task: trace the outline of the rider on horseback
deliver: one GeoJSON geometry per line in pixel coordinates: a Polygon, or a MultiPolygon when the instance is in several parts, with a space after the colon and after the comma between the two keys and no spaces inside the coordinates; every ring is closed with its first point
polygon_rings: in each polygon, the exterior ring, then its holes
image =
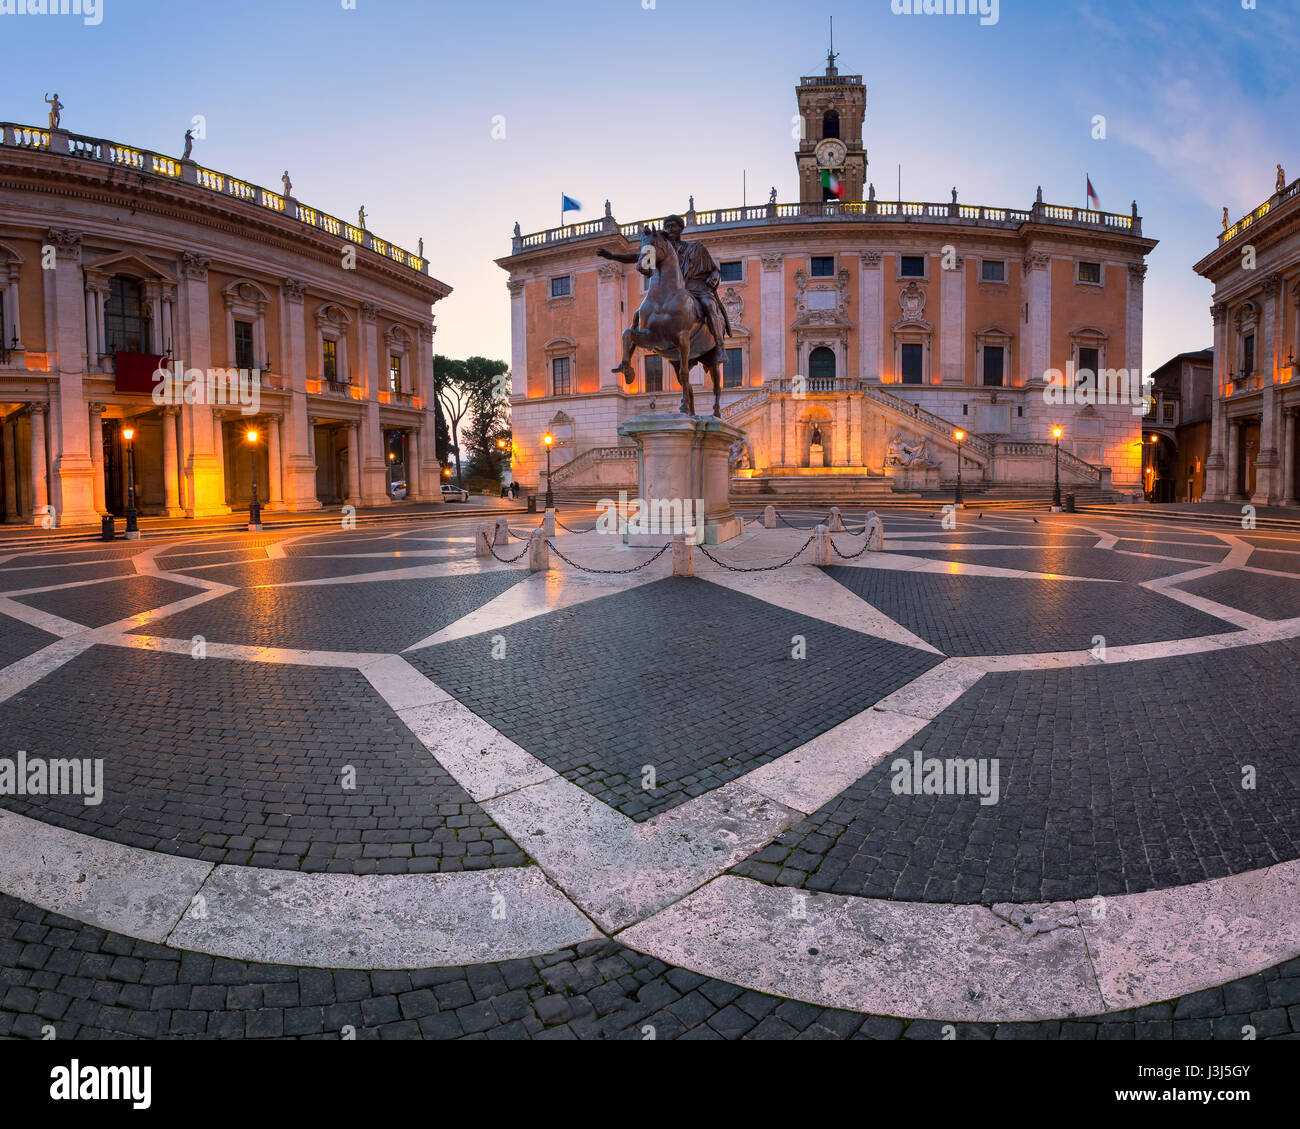
{"type": "MultiPolygon", "coordinates": [[[[721,280],[720,269],[707,248],[699,241],[684,241],[681,237],[685,227],[684,219],[677,215],[671,215],[664,220],[663,231],[676,253],[685,288],[691,293],[700,307],[702,319],[706,322],[718,346],[722,346],[730,331],[729,320],[717,297],[717,290],[721,280]]],[[[601,247],[596,253],[598,257],[628,264],[640,263],[640,254],[618,254],[601,247]]],[[[621,365],[612,371],[622,371],[627,382],[632,383],[635,379],[635,374],[628,365],[621,365]]],[[[638,328],[638,319],[634,317],[633,328],[638,328]]]]}

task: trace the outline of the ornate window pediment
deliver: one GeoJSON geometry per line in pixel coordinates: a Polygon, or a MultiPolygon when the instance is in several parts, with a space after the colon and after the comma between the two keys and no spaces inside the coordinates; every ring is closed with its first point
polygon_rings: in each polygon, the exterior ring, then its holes
{"type": "Polygon", "coordinates": [[[155,263],[134,252],[120,252],[83,265],[83,271],[88,283],[92,281],[105,284],[114,276],[123,276],[135,278],[142,281],[156,281],[174,285],[178,282],[177,276],[159,266],[155,263]]]}
{"type": "Polygon", "coordinates": [[[926,290],[914,281],[900,291],[899,300],[902,317],[891,327],[896,330],[903,327],[915,327],[929,331],[934,327],[924,316],[928,298],[926,290]]]}
{"type": "Polygon", "coordinates": [[[743,324],[743,316],[745,303],[744,298],[734,287],[729,286],[722,294],[719,299],[721,304],[726,311],[733,338],[746,337],[751,336],[751,330],[743,324]]]}
{"type": "Polygon", "coordinates": [[[847,269],[841,269],[834,280],[819,282],[810,279],[807,271],[800,269],[795,272],[794,279],[796,287],[795,304],[797,316],[792,328],[797,330],[813,327],[854,328],[848,317],[849,304],[848,287],[850,275],[847,269]]]}
{"type": "Polygon", "coordinates": [[[317,308],[315,315],[316,324],[321,330],[330,329],[341,331],[347,328],[352,322],[352,316],[339,305],[332,303],[325,303],[317,308]]]}
{"type": "Polygon", "coordinates": [[[271,298],[263,288],[250,280],[238,280],[225,287],[222,293],[226,310],[240,309],[261,316],[271,298]]]}

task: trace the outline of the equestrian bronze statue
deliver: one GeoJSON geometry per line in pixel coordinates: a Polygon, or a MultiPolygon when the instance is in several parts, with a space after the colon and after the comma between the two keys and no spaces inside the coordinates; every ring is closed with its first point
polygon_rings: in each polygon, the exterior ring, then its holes
{"type": "Polygon", "coordinates": [[[726,312],[718,300],[719,267],[702,243],[680,239],[685,226],[680,216],[666,218],[663,229],[643,228],[639,254],[617,254],[601,248],[596,255],[614,261],[637,265],[637,270],[651,280],[630,328],[623,333],[623,358],[611,372],[621,373],[629,385],[636,380],[631,362],[638,348],[666,357],[671,363],[683,393],[678,411],[694,416],[694,399],[689,377],[692,366],[699,362],[710,374],[714,391],[714,417],[721,418],[722,365],[725,361],[725,338],[731,332],[726,312]]]}

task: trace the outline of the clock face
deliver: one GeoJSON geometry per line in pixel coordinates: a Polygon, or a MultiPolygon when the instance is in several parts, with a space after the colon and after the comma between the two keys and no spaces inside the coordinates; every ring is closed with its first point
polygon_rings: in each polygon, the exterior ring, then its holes
{"type": "Polygon", "coordinates": [[[824,168],[836,168],[842,166],[847,155],[847,148],[843,143],[837,140],[829,139],[822,142],[817,149],[817,160],[819,165],[824,168]]]}

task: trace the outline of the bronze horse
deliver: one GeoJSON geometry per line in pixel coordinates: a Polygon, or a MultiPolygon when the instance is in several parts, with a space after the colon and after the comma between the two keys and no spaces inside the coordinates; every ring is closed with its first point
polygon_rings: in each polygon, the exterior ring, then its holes
{"type": "Polygon", "coordinates": [[[694,363],[701,363],[710,374],[714,391],[713,417],[721,418],[722,363],[725,359],[724,343],[716,340],[695,298],[685,287],[676,252],[663,231],[646,226],[642,234],[637,269],[651,280],[631,327],[623,333],[623,360],[611,371],[622,374],[629,384],[636,378],[631,362],[638,348],[669,358],[683,393],[679,412],[693,416],[695,412],[693,391],[688,377],[694,363]]]}

